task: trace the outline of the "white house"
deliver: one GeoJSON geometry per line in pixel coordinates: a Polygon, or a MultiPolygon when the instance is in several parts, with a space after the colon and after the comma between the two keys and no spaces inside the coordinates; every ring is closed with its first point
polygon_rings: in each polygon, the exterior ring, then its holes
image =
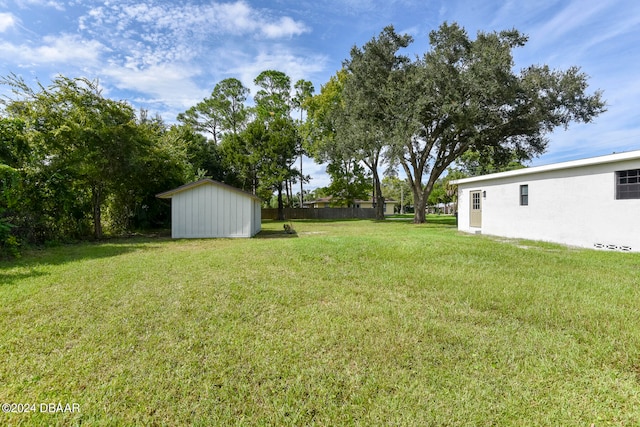
{"type": "Polygon", "coordinates": [[[172,238],[246,237],[252,237],[261,230],[261,200],[254,195],[211,179],[203,179],[159,194],[156,197],[172,199],[171,206],[172,238]]]}
{"type": "Polygon", "coordinates": [[[458,185],[458,229],[466,232],[554,242],[580,247],[627,251],[640,251],[640,150],[591,158],[462,179],[451,182],[458,185]]]}

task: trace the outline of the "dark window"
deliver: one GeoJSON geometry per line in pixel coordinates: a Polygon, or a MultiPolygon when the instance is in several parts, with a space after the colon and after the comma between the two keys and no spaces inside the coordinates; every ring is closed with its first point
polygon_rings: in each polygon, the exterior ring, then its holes
{"type": "Polygon", "coordinates": [[[520,185],[520,205],[523,206],[527,206],[528,204],[528,185],[520,185]]]}
{"type": "Polygon", "coordinates": [[[640,199],[640,169],[633,169],[635,170],[617,171],[616,174],[616,199],[640,199]]]}

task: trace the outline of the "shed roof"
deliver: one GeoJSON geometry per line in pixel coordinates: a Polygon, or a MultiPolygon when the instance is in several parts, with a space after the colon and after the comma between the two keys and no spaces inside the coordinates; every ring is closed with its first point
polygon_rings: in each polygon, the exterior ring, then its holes
{"type": "Polygon", "coordinates": [[[209,178],[205,178],[198,181],[188,183],[174,189],[164,192],[157,194],[156,197],[161,198],[172,198],[175,194],[193,189],[202,185],[214,185],[243,195],[249,197],[256,199],[260,201],[260,198],[253,194],[239,189],[235,187],[214,180],[209,178]]]}
{"type": "Polygon", "coordinates": [[[461,179],[451,181],[452,184],[462,184],[502,178],[527,175],[544,172],[574,168],[632,160],[640,159],[640,150],[631,151],[576,160],[526,168],[503,172],[496,173],[461,179]]]}

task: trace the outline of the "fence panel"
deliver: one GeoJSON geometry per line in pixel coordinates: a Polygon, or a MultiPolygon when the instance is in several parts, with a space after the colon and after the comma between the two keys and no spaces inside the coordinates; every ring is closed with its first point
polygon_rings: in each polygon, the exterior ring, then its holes
{"type": "MultiPolygon", "coordinates": [[[[284,216],[285,220],[302,219],[316,219],[320,220],[325,219],[375,219],[375,209],[369,208],[284,208],[284,216]]],[[[267,209],[262,209],[262,219],[277,219],[278,209],[269,208],[267,209]]]]}

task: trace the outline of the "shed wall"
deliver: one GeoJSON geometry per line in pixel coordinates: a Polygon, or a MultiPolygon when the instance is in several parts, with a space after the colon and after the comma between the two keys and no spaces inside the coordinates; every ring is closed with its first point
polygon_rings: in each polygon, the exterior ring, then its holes
{"type": "Polygon", "coordinates": [[[216,185],[203,185],[172,195],[172,238],[233,237],[250,237],[256,234],[260,229],[260,223],[259,208],[257,219],[255,205],[260,203],[252,198],[216,185]]]}
{"type": "Polygon", "coordinates": [[[640,251],[640,199],[615,200],[615,171],[640,168],[640,159],[621,162],[543,172],[526,175],[483,180],[459,185],[459,195],[458,222],[460,230],[514,238],[549,241],[589,248],[600,247],[625,250],[640,251]],[[482,198],[482,223],[480,227],[471,227],[469,219],[469,192],[476,190],[484,191],[487,196],[482,198]],[[528,185],[528,206],[520,206],[520,185],[528,185]]]}

